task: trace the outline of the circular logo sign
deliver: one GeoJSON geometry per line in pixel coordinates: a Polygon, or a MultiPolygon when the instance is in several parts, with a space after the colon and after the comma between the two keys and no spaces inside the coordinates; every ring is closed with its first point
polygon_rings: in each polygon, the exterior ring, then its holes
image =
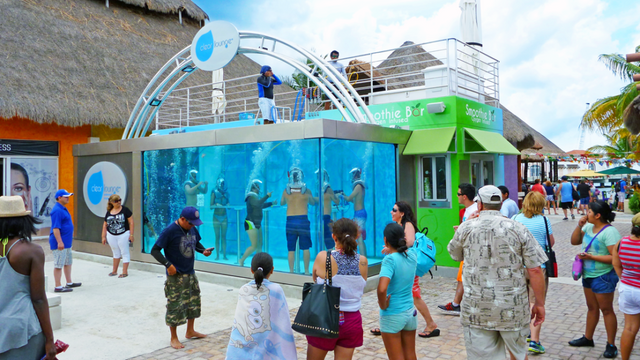
{"type": "Polygon", "coordinates": [[[106,214],[108,201],[109,197],[114,194],[119,195],[122,200],[121,205],[126,201],[127,189],[127,181],[124,173],[119,166],[111,162],[102,161],[95,164],[91,167],[85,176],[83,184],[83,193],[85,202],[90,211],[97,216],[102,217],[106,214]]]}
{"type": "Polygon", "coordinates": [[[191,57],[195,65],[202,70],[210,71],[214,71],[224,67],[231,62],[237,53],[239,45],[239,36],[238,31],[234,25],[225,21],[213,21],[208,23],[198,31],[192,42],[191,49],[191,57]]]}

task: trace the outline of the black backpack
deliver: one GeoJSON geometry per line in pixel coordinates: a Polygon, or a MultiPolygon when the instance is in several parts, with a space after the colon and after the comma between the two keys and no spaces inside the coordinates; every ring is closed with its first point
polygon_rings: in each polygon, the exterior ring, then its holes
{"type": "Polygon", "coordinates": [[[615,183],[615,187],[614,187],[616,194],[617,192],[621,192],[621,190],[620,181],[619,181],[615,183]]]}

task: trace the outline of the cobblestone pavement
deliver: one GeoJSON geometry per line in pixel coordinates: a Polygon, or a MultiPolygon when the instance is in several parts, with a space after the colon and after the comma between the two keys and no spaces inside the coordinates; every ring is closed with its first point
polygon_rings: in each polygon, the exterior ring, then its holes
{"type": "MultiPolygon", "coordinates": [[[[606,333],[601,319],[593,338],[596,344],[595,348],[575,348],[568,346],[567,342],[583,334],[585,327],[586,307],[580,283],[569,279],[572,259],[580,249],[570,245],[569,238],[577,223],[577,220],[562,221],[562,216],[550,216],[557,244],[555,248],[559,264],[560,278],[550,284],[546,306],[546,320],[542,328],[541,341],[547,352],[542,355],[530,355],[530,359],[556,359],[587,360],[601,358],[606,342],[606,333]]],[[[436,277],[432,279],[426,276],[421,279],[422,295],[428,305],[441,332],[441,336],[428,339],[417,338],[416,343],[418,359],[428,360],[435,359],[467,359],[459,317],[444,315],[438,312],[437,305],[451,301],[455,290],[456,283],[454,279],[436,277]]],[[[176,350],[169,347],[133,358],[137,360],[168,359],[224,359],[231,328],[210,335],[205,339],[184,342],[185,349],[176,350]]],[[[365,332],[364,345],[356,350],[354,359],[387,359],[382,339],[369,333],[369,329],[378,326],[378,308],[375,292],[369,292],[363,298],[362,316],[365,332]]],[[[623,236],[630,232],[630,215],[618,215],[618,221],[614,223],[623,236]]],[[[306,359],[306,339],[296,333],[296,343],[298,347],[298,359],[306,359]]],[[[618,311],[617,296],[614,302],[619,325],[616,343],[619,347],[620,334],[624,324],[624,316],[618,311]]],[[[168,344],[169,336],[168,328],[158,332],[158,336],[166,336],[168,344]]],[[[632,355],[632,359],[640,359],[640,349],[636,349],[632,355]]],[[[424,327],[424,320],[420,318],[419,331],[424,327]]],[[[292,320],[298,310],[294,308],[291,312],[292,320]]],[[[333,359],[331,352],[326,359],[333,359]]],[[[183,332],[185,327],[180,327],[179,333],[183,332]]]]}

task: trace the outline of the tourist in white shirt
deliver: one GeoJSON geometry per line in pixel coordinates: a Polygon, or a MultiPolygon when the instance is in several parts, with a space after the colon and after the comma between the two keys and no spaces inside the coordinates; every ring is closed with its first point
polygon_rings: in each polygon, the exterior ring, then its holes
{"type": "Polygon", "coordinates": [[[500,211],[506,218],[511,218],[519,212],[519,208],[516,202],[509,198],[509,191],[507,187],[503,185],[504,186],[498,186],[502,194],[502,201],[503,199],[502,205],[500,211]]]}

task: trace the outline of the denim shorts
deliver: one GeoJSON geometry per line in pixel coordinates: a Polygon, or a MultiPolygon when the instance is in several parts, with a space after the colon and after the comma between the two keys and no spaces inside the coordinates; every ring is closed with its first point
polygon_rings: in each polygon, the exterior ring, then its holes
{"type": "Polygon", "coordinates": [[[588,205],[590,200],[590,197],[584,197],[586,198],[581,198],[580,200],[580,204],[583,205],[588,205]]]}
{"type": "Polygon", "coordinates": [[[598,294],[613,293],[619,280],[615,270],[611,270],[609,273],[602,275],[598,277],[590,278],[582,278],[583,287],[591,289],[594,293],[598,294]]]}
{"type": "Polygon", "coordinates": [[[380,315],[380,331],[383,333],[398,333],[401,331],[415,331],[417,328],[417,311],[414,307],[409,310],[402,312],[398,314],[390,315],[380,315]]]}

